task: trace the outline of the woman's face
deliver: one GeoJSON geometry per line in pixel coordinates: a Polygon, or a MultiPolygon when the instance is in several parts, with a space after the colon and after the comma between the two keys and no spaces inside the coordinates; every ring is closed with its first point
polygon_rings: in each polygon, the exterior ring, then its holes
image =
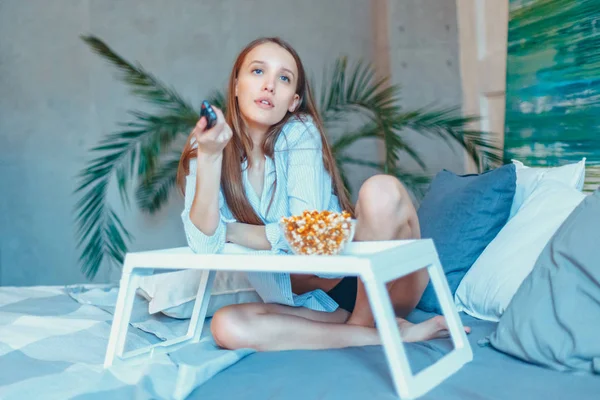
{"type": "Polygon", "coordinates": [[[271,42],[255,46],[246,56],[239,70],[235,88],[240,111],[244,120],[249,127],[267,130],[271,126],[281,121],[288,111],[293,112],[298,105],[299,97],[296,93],[298,74],[296,63],[293,57],[288,51],[276,44],[271,42]]]}

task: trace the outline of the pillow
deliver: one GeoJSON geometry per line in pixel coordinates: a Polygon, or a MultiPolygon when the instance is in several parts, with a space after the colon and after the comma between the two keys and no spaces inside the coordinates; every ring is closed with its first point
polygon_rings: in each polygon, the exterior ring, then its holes
{"type": "Polygon", "coordinates": [[[497,236],[487,247],[461,281],[455,295],[455,303],[458,310],[480,319],[498,322],[520,285],[533,268],[536,261],[545,246],[559,227],[573,210],[586,197],[580,191],[558,181],[542,180],[524,203],[519,211],[502,229],[497,236]]]}
{"type": "Polygon", "coordinates": [[[523,360],[561,371],[581,371],[600,374],[600,263],[598,259],[598,247],[600,235],[600,189],[593,194],[587,196],[569,216],[546,246],[536,263],[533,270],[520,287],[490,338],[490,344],[497,349],[523,360]]]}
{"type": "MultiPolygon", "coordinates": [[[[201,271],[197,270],[181,270],[173,272],[161,273],[140,278],[139,293],[149,301],[149,313],[154,314],[160,312],[174,318],[190,319],[199,286],[201,271]]],[[[218,309],[227,305],[255,302],[263,302],[258,294],[250,284],[244,272],[228,271],[217,271],[213,285],[207,313],[207,317],[211,317],[218,309]]],[[[235,254],[252,252],[244,247],[228,243],[224,248],[223,253],[235,254]]],[[[192,251],[188,248],[162,250],[161,252],[173,252],[192,251]]]]}
{"type": "MultiPolygon", "coordinates": [[[[452,294],[454,294],[461,280],[475,261],[504,225],[508,218],[516,187],[516,168],[514,164],[509,164],[478,175],[468,175],[460,176],[445,170],[437,174],[432,183],[418,210],[422,238],[432,238],[435,245],[452,294]]],[[[417,307],[425,311],[442,313],[431,283],[429,283],[417,307]]]]}
{"type": "Polygon", "coordinates": [[[517,160],[512,160],[516,167],[517,183],[517,187],[512,207],[511,208],[509,219],[514,217],[523,203],[531,194],[539,182],[543,180],[552,180],[562,182],[577,190],[582,191],[585,179],[585,167],[586,159],[585,157],[579,162],[556,167],[529,167],[517,160]]]}

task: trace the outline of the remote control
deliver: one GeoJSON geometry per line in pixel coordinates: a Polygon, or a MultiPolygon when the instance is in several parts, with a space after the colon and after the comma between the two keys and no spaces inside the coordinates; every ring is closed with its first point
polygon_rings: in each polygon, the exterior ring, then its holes
{"type": "Polygon", "coordinates": [[[207,102],[206,100],[202,102],[200,117],[204,116],[206,118],[207,124],[205,130],[212,128],[216,123],[217,119],[217,116],[215,112],[208,101],[207,102]]]}

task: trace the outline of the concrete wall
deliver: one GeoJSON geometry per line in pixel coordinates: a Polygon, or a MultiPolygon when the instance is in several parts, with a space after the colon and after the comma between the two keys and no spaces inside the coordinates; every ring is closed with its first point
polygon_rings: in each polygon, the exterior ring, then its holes
{"type": "MultiPolygon", "coordinates": [[[[402,104],[408,108],[414,109],[429,105],[433,105],[441,107],[460,106],[462,101],[460,72],[457,18],[455,0],[389,0],[389,38],[391,73],[394,82],[402,86],[402,104]]],[[[455,146],[450,147],[438,139],[430,139],[420,134],[407,132],[405,137],[415,148],[421,152],[430,172],[434,173],[444,168],[459,173],[464,171],[464,153],[455,146]]],[[[402,166],[419,172],[419,166],[411,161],[410,157],[405,156],[401,158],[402,166]]]]}
{"type": "MultiPolygon", "coordinates": [[[[362,0],[311,0],[295,1],[273,0],[180,0],[169,2],[162,0],[127,1],[109,0],[2,0],[0,4],[0,285],[68,284],[86,281],[79,269],[73,220],[75,177],[90,157],[86,151],[128,118],[126,111],[133,108],[147,108],[127,92],[126,86],[114,78],[114,69],[90,51],[77,36],[90,33],[99,36],[126,58],[137,61],[196,105],[211,89],[224,87],[234,57],[245,44],[257,36],[278,35],[290,41],[300,53],[308,70],[318,75],[323,66],[342,53],[354,58],[370,58],[373,52],[370,3],[362,0]]],[[[389,19],[393,79],[405,85],[403,98],[406,105],[418,106],[437,100],[450,104],[460,104],[461,95],[458,75],[454,2],[433,0],[391,0],[389,19]]],[[[168,207],[155,216],[143,215],[135,209],[124,214],[113,189],[112,202],[136,238],[130,250],[153,249],[184,245],[185,241],[180,222],[182,199],[174,194],[168,207]]],[[[445,146],[410,135],[433,168],[461,169],[462,159],[457,155],[439,157],[435,154],[445,146]]],[[[115,281],[120,272],[104,267],[95,282],[115,281]]],[[[358,169],[352,174],[356,188],[371,172],[358,169]]],[[[362,146],[354,151],[367,158],[377,153],[377,147],[362,146]]]]}

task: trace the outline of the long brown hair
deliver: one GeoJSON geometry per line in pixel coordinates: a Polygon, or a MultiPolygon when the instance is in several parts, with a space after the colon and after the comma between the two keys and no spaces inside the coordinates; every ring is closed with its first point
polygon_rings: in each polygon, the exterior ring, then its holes
{"type": "MultiPolygon", "coordinates": [[[[235,84],[237,76],[247,54],[256,46],[266,43],[274,43],[285,49],[294,57],[298,71],[298,77],[296,91],[300,98],[300,104],[293,113],[288,111],[280,122],[271,126],[266,135],[262,147],[263,153],[267,156],[273,158],[275,145],[282,128],[290,118],[298,114],[302,114],[311,116],[320,133],[322,144],[324,165],[332,179],[334,193],[338,196],[342,209],[354,214],[354,208],[350,200],[349,195],[343,183],[325,134],[323,124],[316,107],[306,76],[304,68],[297,52],[287,43],[280,38],[272,37],[266,37],[257,39],[248,44],[239,54],[234,64],[230,75],[227,93],[227,102],[225,120],[234,132],[232,138],[224,149],[221,179],[221,185],[227,205],[237,221],[255,225],[263,225],[263,222],[252,207],[245,193],[242,178],[242,163],[247,157],[253,147],[253,143],[250,137],[243,128],[244,124],[235,94],[235,84]]],[[[193,135],[191,133],[182,152],[177,173],[177,183],[181,191],[185,194],[185,178],[189,173],[189,161],[198,154],[191,142],[193,135]]]]}

